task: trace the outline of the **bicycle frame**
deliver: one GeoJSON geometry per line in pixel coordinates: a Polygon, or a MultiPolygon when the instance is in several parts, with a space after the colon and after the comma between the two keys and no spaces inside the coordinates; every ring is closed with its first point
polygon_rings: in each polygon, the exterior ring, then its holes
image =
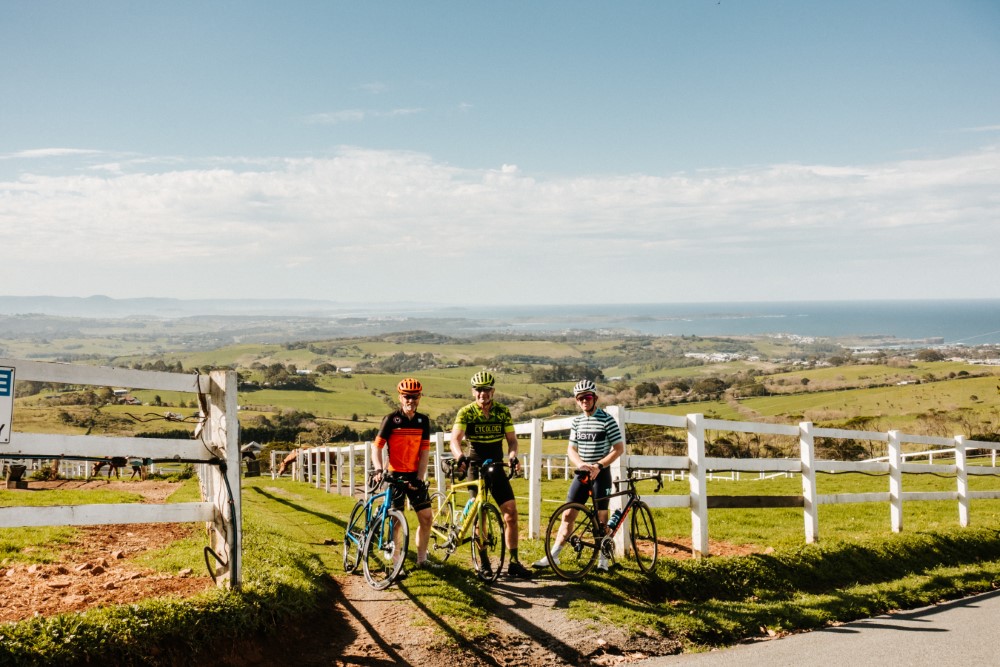
{"type": "MultiPolygon", "coordinates": [[[[599,498],[593,498],[593,488],[588,486],[588,497],[592,502],[595,514],[599,511],[597,507],[597,502],[605,500],[609,500],[616,497],[628,496],[628,500],[623,507],[621,515],[616,525],[605,537],[614,537],[618,531],[624,524],[630,512],[641,499],[635,487],[636,482],[644,480],[640,478],[628,477],[624,479],[613,480],[611,484],[618,485],[626,484],[628,488],[599,498]]],[[[662,488],[662,480],[659,474],[648,479],[657,479],[657,484],[656,492],[662,488]]],[[[602,524],[602,527],[606,528],[606,524],[602,524]]]]}
{"type": "MultiPolygon", "coordinates": [[[[443,507],[447,507],[451,500],[453,508],[459,490],[476,488],[477,492],[472,504],[467,511],[463,508],[464,516],[457,534],[458,540],[462,541],[468,533],[472,526],[475,518],[483,505],[487,502],[486,497],[488,493],[484,478],[471,481],[453,484],[445,496],[445,502],[443,507]]],[[[432,522],[431,530],[443,538],[449,538],[432,522]]]]}
{"type": "MultiPolygon", "coordinates": [[[[587,489],[587,496],[592,502],[589,507],[586,502],[568,501],[559,507],[551,516],[545,538],[546,556],[549,564],[557,575],[565,579],[575,579],[583,576],[593,568],[599,553],[610,560],[614,558],[614,539],[627,520],[636,525],[630,539],[637,563],[641,570],[648,573],[655,567],[656,551],[655,523],[649,508],[642,500],[635,486],[641,479],[630,476],[613,482],[614,486],[626,488],[602,497],[595,497],[591,485],[587,489]],[[598,502],[621,496],[627,497],[615,525],[610,528],[599,520],[598,502]],[[554,553],[562,553],[562,559],[556,557],[554,553]],[[568,546],[568,551],[563,551],[563,546],[568,546]]],[[[662,478],[657,474],[654,478],[658,484],[656,490],[662,489],[662,478]]],[[[576,473],[582,480],[586,471],[581,470],[576,473]]]]}
{"type": "MultiPolygon", "coordinates": [[[[363,546],[370,532],[377,528],[381,531],[392,505],[393,487],[402,483],[391,477],[386,477],[383,481],[386,487],[377,493],[373,493],[364,503],[362,529],[358,532],[352,532],[354,514],[353,512],[345,529],[344,542],[344,567],[346,572],[354,572],[361,560],[363,546]],[[357,552],[353,562],[348,563],[349,553],[353,550],[357,552]]],[[[382,547],[381,535],[377,546],[382,547]]]]}
{"type": "MultiPolygon", "coordinates": [[[[452,485],[445,494],[433,494],[438,497],[438,503],[434,511],[430,533],[429,553],[443,562],[463,544],[471,539],[473,551],[473,565],[480,579],[489,583],[495,581],[503,565],[506,539],[503,519],[498,507],[491,499],[486,477],[482,475],[476,480],[455,483],[454,461],[442,463],[442,469],[452,477],[452,485]],[[457,515],[459,504],[457,500],[459,491],[476,489],[475,496],[459,522],[457,515]],[[499,553],[499,559],[494,558],[493,553],[499,553]]],[[[479,468],[483,471],[492,466],[504,466],[502,462],[487,460],[479,468]]]]}

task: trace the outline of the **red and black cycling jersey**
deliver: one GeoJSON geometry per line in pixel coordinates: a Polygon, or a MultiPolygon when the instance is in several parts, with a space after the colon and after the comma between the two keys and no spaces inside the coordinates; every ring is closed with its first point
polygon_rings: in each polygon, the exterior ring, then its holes
{"type": "Polygon", "coordinates": [[[384,417],[374,442],[375,446],[379,448],[389,447],[388,469],[393,472],[416,473],[421,451],[430,448],[430,421],[427,416],[417,412],[411,419],[400,409],[384,417]]]}

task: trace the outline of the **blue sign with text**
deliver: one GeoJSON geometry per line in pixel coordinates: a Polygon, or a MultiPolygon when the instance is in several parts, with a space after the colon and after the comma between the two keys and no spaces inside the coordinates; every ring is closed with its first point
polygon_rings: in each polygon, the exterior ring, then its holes
{"type": "Polygon", "coordinates": [[[9,367],[0,367],[0,444],[9,444],[11,428],[10,428],[13,406],[14,374],[14,369],[9,367]]]}

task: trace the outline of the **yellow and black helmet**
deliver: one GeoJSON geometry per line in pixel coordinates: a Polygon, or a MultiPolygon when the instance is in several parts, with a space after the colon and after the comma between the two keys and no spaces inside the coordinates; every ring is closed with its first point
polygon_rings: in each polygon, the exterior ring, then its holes
{"type": "Polygon", "coordinates": [[[473,388],[492,387],[495,385],[495,378],[489,371],[480,371],[471,377],[471,384],[473,388]]]}

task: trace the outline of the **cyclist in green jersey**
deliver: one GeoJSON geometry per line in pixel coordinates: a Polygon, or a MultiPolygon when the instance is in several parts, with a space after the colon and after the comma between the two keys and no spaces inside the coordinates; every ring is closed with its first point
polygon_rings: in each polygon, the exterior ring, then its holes
{"type": "Polygon", "coordinates": [[[529,579],[533,576],[518,560],[518,512],[512,488],[502,468],[495,469],[492,474],[482,470],[479,465],[488,460],[503,461],[503,442],[507,441],[509,466],[516,472],[521,469],[517,456],[518,444],[511,415],[507,407],[493,401],[496,380],[487,370],[475,374],[471,379],[475,401],[459,410],[451,433],[450,448],[459,466],[459,476],[463,477],[470,467],[475,480],[479,474],[484,474],[491,494],[499,507],[505,523],[505,540],[511,559],[508,568],[508,576],[529,579]],[[462,445],[463,439],[468,439],[470,446],[470,454],[468,458],[463,455],[462,445]]]}

